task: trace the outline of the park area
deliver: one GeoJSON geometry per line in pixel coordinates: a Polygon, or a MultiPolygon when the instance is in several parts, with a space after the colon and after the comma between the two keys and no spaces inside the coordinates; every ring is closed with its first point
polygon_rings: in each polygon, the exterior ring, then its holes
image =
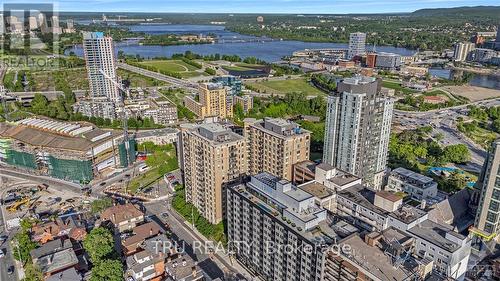
{"type": "Polygon", "coordinates": [[[190,78],[200,76],[205,74],[201,71],[198,71],[201,69],[193,65],[187,63],[181,60],[151,60],[139,62],[140,65],[145,66],[146,69],[163,73],[175,73],[179,75],[183,78],[190,78]]]}
{"type": "Polygon", "coordinates": [[[297,79],[292,79],[270,80],[266,80],[254,82],[245,82],[245,85],[250,86],[250,88],[260,93],[281,95],[288,93],[303,93],[308,96],[325,96],[326,94],[317,88],[311,85],[306,78],[299,78],[297,79]]]}
{"type": "Polygon", "coordinates": [[[147,155],[145,162],[149,169],[144,173],[132,179],[129,184],[127,190],[134,194],[152,185],[161,180],[165,174],[178,169],[178,163],[175,148],[172,144],[164,145],[156,145],[151,142],[146,142],[139,145],[138,149],[147,155]]]}

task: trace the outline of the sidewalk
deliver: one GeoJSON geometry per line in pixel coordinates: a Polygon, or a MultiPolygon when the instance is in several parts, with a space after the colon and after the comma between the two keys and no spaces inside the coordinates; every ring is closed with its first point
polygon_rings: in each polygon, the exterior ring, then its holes
{"type": "MultiPolygon", "coordinates": [[[[241,265],[237,261],[235,258],[230,258],[228,254],[222,255],[215,253],[212,256],[216,258],[222,265],[232,271],[237,272],[241,274],[249,280],[254,280],[254,276],[249,272],[241,265]]],[[[170,208],[172,214],[175,220],[177,220],[185,229],[185,230],[189,232],[200,241],[204,243],[211,242],[215,245],[218,243],[207,238],[196,229],[192,224],[185,220],[182,216],[178,214],[176,210],[172,208],[170,208]]]]}

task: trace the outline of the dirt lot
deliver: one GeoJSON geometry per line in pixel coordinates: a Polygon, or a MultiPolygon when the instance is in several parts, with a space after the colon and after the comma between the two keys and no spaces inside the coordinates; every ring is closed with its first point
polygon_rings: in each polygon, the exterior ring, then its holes
{"type": "Polygon", "coordinates": [[[69,212],[76,212],[89,207],[87,203],[91,200],[84,197],[79,194],[68,191],[61,192],[48,186],[48,188],[41,190],[38,188],[39,184],[34,182],[8,179],[2,179],[1,184],[3,188],[0,194],[2,205],[3,220],[7,221],[18,218],[22,218],[29,214],[29,208],[33,212],[39,213],[58,214],[69,212]],[[16,204],[16,202],[22,202],[16,208],[8,209],[16,204]],[[4,201],[12,197],[16,198],[6,202],[4,201]]]}
{"type": "Polygon", "coordinates": [[[448,91],[455,95],[464,97],[468,98],[472,102],[494,98],[500,98],[500,90],[484,88],[474,86],[464,85],[462,86],[447,86],[442,88],[448,91]]]}

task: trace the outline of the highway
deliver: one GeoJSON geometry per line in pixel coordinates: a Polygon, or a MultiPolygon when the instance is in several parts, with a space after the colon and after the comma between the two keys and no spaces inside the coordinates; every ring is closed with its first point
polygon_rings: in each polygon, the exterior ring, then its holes
{"type": "Polygon", "coordinates": [[[129,64],[118,62],[117,65],[120,68],[152,78],[165,82],[166,82],[178,87],[185,88],[192,90],[196,90],[199,88],[198,87],[197,83],[191,83],[185,80],[176,78],[169,76],[156,72],[148,70],[142,68],[129,65],[129,64]]]}

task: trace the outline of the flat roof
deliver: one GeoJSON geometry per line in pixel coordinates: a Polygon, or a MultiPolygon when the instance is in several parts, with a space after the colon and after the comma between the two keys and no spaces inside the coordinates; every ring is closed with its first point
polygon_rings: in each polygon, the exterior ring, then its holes
{"type": "Polygon", "coordinates": [[[410,270],[409,270],[404,266],[400,266],[396,267],[392,262],[390,257],[377,247],[371,246],[365,243],[363,239],[356,233],[340,241],[340,244],[349,245],[352,253],[343,253],[344,259],[345,259],[353,263],[357,266],[364,269],[369,273],[375,276],[380,280],[388,281],[399,280],[406,280],[415,274],[410,270]]]}
{"type": "Polygon", "coordinates": [[[324,199],[329,197],[333,195],[333,192],[323,185],[315,181],[311,181],[303,184],[299,186],[298,187],[304,191],[320,199],[324,199]]]}
{"type": "Polygon", "coordinates": [[[445,238],[446,233],[449,233],[454,236],[460,239],[465,239],[464,236],[453,231],[452,227],[441,224],[439,224],[429,220],[426,220],[421,223],[410,229],[407,231],[418,237],[450,252],[454,252],[461,248],[461,246],[445,238]]]}
{"type": "Polygon", "coordinates": [[[411,179],[423,184],[426,184],[434,181],[433,179],[429,177],[415,172],[401,167],[399,167],[395,169],[390,173],[395,173],[400,175],[411,179]]]}
{"type": "Polygon", "coordinates": [[[374,200],[375,192],[367,188],[360,184],[358,184],[343,190],[338,193],[338,195],[350,200],[359,205],[378,213],[379,214],[386,215],[390,213],[383,209],[378,207],[373,204],[374,200]]]}
{"type": "Polygon", "coordinates": [[[120,132],[115,131],[111,131],[112,133],[110,136],[95,142],[89,140],[81,137],[76,137],[66,136],[34,128],[21,126],[12,126],[4,124],[0,124],[0,128],[3,126],[11,126],[5,130],[0,130],[0,136],[11,138],[30,145],[57,149],[77,151],[85,152],[95,146],[121,134],[120,132]]]}

